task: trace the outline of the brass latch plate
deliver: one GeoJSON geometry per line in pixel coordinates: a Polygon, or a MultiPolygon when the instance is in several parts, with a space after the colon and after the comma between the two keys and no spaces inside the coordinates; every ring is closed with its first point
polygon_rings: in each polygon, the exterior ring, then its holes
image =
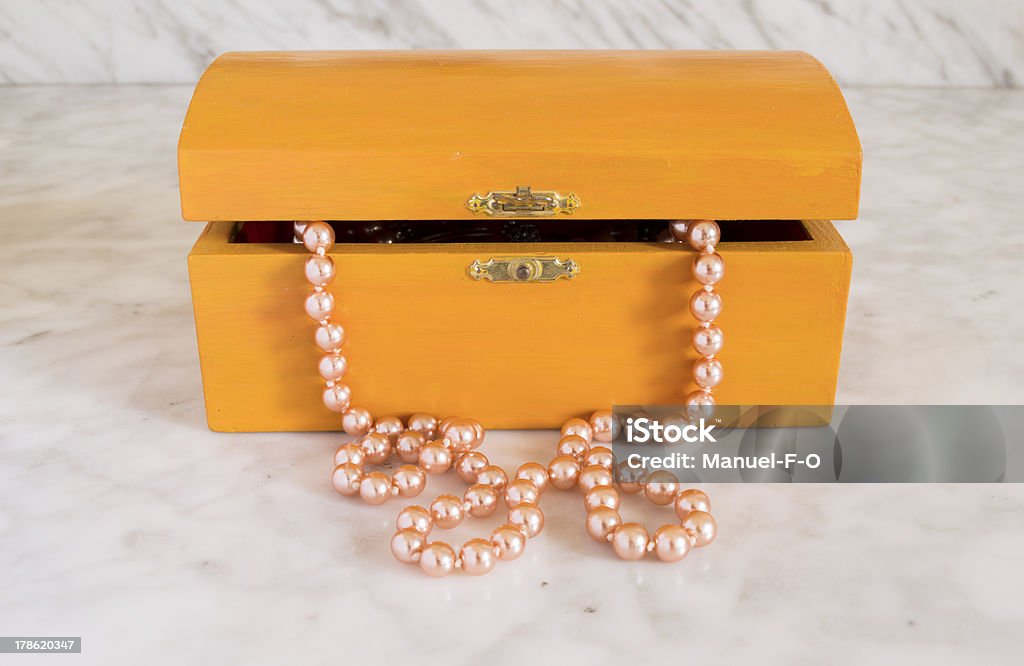
{"type": "Polygon", "coordinates": [[[558,213],[571,214],[582,204],[580,200],[573,192],[563,196],[556,192],[550,191],[533,192],[529,186],[525,187],[520,186],[514,191],[492,191],[484,195],[474,194],[465,204],[474,213],[483,213],[497,217],[536,217],[553,216],[558,213]]]}

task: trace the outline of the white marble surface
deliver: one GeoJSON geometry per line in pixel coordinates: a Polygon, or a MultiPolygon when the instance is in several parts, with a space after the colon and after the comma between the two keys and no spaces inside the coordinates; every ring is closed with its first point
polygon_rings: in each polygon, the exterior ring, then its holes
{"type": "Polygon", "coordinates": [[[1024,81],[1024,4],[1018,0],[923,0],[715,0],[522,0],[512,3],[501,0],[103,0],[0,0],[0,81],[26,83],[193,82],[213,56],[228,50],[422,48],[618,48],[804,49],[818,56],[844,84],[881,85],[1020,87],[1024,81]]]}
{"type": "MultiPolygon", "coordinates": [[[[713,489],[721,539],[678,566],[620,562],[582,535],[578,499],[548,498],[548,529],[521,560],[483,579],[429,580],[391,560],[387,544],[395,507],[373,508],[337,497],[325,481],[336,436],[303,434],[222,435],[205,429],[184,257],[200,227],[179,221],[173,151],[189,91],[186,87],[0,88],[0,558],[0,635],[83,635],[82,656],[33,657],[33,663],[164,664],[380,663],[399,659],[455,664],[478,658],[499,664],[516,655],[534,661],[645,663],[657,655],[702,664],[1020,663],[1023,634],[1024,487],[1014,485],[942,486],[726,486],[713,489]]],[[[1023,245],[1021,175],[1024,171],[1024,91],[848,90],[866,152],[862,218],[840,226],[857,260],[839,396],[849,402],[1023,402],[1023,245]]],[[[551,434],[495,433],[487,446],[503,465],[548,453],[551,434]]],[[[658,513],[636,505],[636,514],[656,521],[658,513]]]]}

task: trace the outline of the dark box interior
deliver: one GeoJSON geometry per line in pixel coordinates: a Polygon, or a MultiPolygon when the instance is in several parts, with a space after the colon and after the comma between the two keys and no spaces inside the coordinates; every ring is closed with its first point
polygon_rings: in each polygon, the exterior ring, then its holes
{"type": "MultiPolygon", "coordinates": [[[[656,242],[663,239],[668,227],[668,220],[605,220],[521,219],[488,219],[465,221],[438,220],[420,221],[399,220],[389,221],[331,221],[338,243],[489,243],[598,242],[656,242]]],[[[810,240],[811,237],[800,220],[719,220],[723,240],[731,242],[770,242],[810,240]]],[[[236,243],[287,243],[293,240],[293,224],[279,221],[252,221],[238,224],[232,239],[236,243]]]]}

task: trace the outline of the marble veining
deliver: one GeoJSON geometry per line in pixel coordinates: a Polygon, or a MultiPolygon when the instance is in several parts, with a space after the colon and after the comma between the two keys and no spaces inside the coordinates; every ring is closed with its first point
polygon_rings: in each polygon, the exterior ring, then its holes
{"type": "MultiPolygon", "coordinates": [[[[337,436],[325,434],[214,434],[205,429],[184,255],[201,227],[179,221],[174,147],[190,87],[0,88],[0,559],[0,634],[83,635],[82,663],[231,664],[406,661],[460,663],[473,659],[618,663],[668,657],[700,664],[1016,663],[1024,647],[1022,589],[1024,486],[725,486],[711,489],[721,539],[678,566],[621,562],[583,535],[578,497],[547,496],[548,528],[522,559],[482,579],[430,580],[392,561],[387,544],[396,507],[374,508],[337,497],[326,480],[337,436]]],[[[1020,176],[1024,168],[1024,91],[863,89],[847,91],[866,154],[861,219],[839,224],[856,257],[838,399],[847,402],[1024,402],[1024,315],[1019,306],[1024,277],[1020,176]]],[[[485,446],[500,465],[549,455],[552,433],[492,433],[485,446]]],[[[652,507],[630,502],[625,510],[652,523],[665,517],[652,507]]],[[[431,483],[427,493],[458,487],[449,479],[431,483]]],[[[468,524],[452,533],[455,542],[475,533],[468,524]]]]}
{"type": "Polygon", "coordinates": [[[714,3],[689,0],[527,0],[511,3],[494,0],[245,0],[32,0],[0,0],[0,83],[102,83],[193,82],[215,55],[228,50],[426,48],[573,48],[802,49],[817,55],[843,84],[880,85],[1019,87],[1024,79],[1024,5],[1016,0],[988,0],[984,2],[881,0],[723,0],[714,3]]]}

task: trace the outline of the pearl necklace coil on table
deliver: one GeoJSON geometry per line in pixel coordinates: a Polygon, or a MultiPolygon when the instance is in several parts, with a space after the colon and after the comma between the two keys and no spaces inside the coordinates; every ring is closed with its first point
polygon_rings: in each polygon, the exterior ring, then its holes
{"type": "MultiPolygon", "coordinates": [[[[692,548],[708,545],[718,535],[707,495],[696,489],[681,489],[673,476],[666,472],[643,473],[618,464],[610,447],[618,422],[610,409],[597,410],[588,419],[570,418],[562,427],[555,455],[546,466],[533,461],[520,465],[512,479],[478,450],[486,434],[481,424],[472,419],[413,414],[405,423],[395,415],[374,419],[368,410],[352,405],[350,387],[343,382],[349,361],[342,353],[347,331],[332,319],[336,303],[328,288],[336,278],[336,265],[328,254],[336,240],[332,226],[324,222],[295,223],[295,235],[311,253],[305,263],[305,275],[313,288],[304,303],[306,314],[318,324],[313,339],[323,353],[317,368],[326,385],[321,395],[325,408],[341,414],[342,429],[356,439],[337,448],[330,482],[339,495],[359,496],[370,505],[383,504],[392,498],[414,498],[425,490],[428,475],[445,473],[452,469],[470,486],[461,497],[443,493],[426,506],[411,505],[399,512],[390,547],[395,558],[404,563],[416,563],[428,576],[441,577],[460,569],[473,576],[490,572],[497,562],[518,559],[529,539],[538,535],[545,525],[539,499],[550,486],[560,490],[581,489],[586,513],[585,530],[593,539],[610,543],[620,559],[635,560],[652,551],[661,561],[680,561],[692,548]],[[672,505],[680,523],[663,525],[651,536],[639,523],[623,523],[619,512],[620,492],[635,493],[642,490],[654,504],[672,505]],[[470,539],[457,552],[449,543],[427,539],[435,527],[446,530],[461,523],[465,517],[484,518],[496,512],[500,497],[507,507],[506,522],[493,530],[487,538],[470,539]],[[386,465],[394,456],[403,462],[392,474],[367,470],[368,465],[386,465]]],[[[687,242],[697,252],[690,271],[702,286],[689,298],[689,310],[698,322],[691,343],[700,356],[692,366],[697,389],[686,396],[684,404],[689,414],[704,413],[716,405],[712,391],[722,382],[723,370],[717,355],[725,342],[721,329],[714,323],[722,309],[722,300],[715,287],[724,275],[724,261],[716,251],[721,229],[712,220],[670,222],[670,232],[677,242],[687,242]]]]}

